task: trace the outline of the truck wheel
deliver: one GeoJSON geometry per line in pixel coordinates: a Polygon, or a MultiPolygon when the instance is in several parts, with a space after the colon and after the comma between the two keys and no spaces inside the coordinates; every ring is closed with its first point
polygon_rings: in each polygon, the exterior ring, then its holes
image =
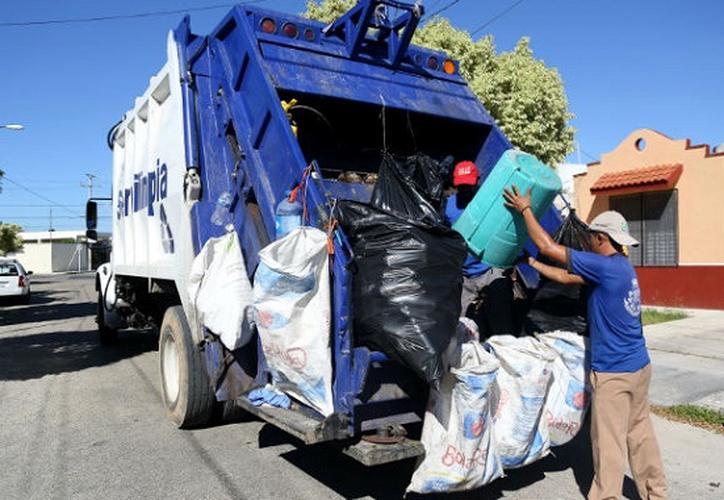
{"type": "Polygon", "coordinates": [[[118,333],[116,329],[110,328],[106,325],[104,317],[105,315],[102,292],[99,289],[98,295],[96,315],[96,323],[97,321],[99,340],[102,345],[110,345],[115,342],[118,333]]]}
{"type": "Polygon", "coordinates": [[[210,419],[216,401],[209,382],[201,352],[194,343],[182,306],[173,306],[166,309],[160,330],[159,341],[159,349],[160,371],[163,399],[168,415],[178,428],[186,428],[206,424],[210,419]]]}

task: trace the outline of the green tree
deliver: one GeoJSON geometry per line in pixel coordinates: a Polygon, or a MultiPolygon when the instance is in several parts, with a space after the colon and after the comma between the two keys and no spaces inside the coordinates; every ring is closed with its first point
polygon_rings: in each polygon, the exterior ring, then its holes
{"type": "Polygon", "coordinates": [[[307,0],[306,5],[307,11],[301,15],[313,19],[326,23],[333,21],[352,8],[357,2],[356,0],[307,0]]]}
{"type": "Polygon", "coordinates": [[[514,145],[524,151],[530,152],[548,164],[555,165],[563,161],[566,155],[574,150],[574,129],[568,124],[573,115],[569,110],[567,98],[562,80],[557,70],[546,66],[543,61],[534,58],[528,38],[524,37],[520,39],[513,51],[501,54],[496,57],[494,71],[479,73],[471,82],[471,89],[478,95],[485,106],[514,145]]]}
{"type": "Polygon", "coordinates": [[[14,224],[8,224],[0,222],[0,255],[4,256],[10,253],[14,253],[22,249],[23,243],[18,234],[23,230],[21,226],[14,224]]]}
{"type": "MultiPolygon", "coordinates": [[[[522,150],[532,153],[545,162],[552,165],[559,163],[573,150],[574,129],[568,124],[573,115],[569,110],[567,98],[562,80],[556,69],[546,66],[544,62],[535,58],[528,37],[522,37],[511,52],[497,53],[492,35],[475,40],[468,33],[453,26],[446,18],[436,17],[418,28],[413,39],[414,44],[445,52],[460,62],[460,73],[469,83],[471,89],[478,97],[514,145],[522,150]]],[[[355,0],[309,0],[304,15],[328,23],[345,12],[355,4],[355,0]]]]}

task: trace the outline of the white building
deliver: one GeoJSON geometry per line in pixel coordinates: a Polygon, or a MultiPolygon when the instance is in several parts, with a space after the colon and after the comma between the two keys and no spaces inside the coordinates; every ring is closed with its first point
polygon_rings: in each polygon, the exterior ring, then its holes
{"type": "MultiPolygon", "coordinates": [[[[90,248],[83,229],[76,231],[53,231],[21,232],[19,235],[23,242],[23,249],[16,253],[7,255],[18,259],[26,269],[38,274],[73,271],[83,271],[91,269],[90,248]]],[[[99,233],[99,239],[106,239],[110,238],[110,233],[99,233]]]]}
{"type": "Polygon", "coordinates": [[[561,194],[573,208],[577,208],[577,201],[575,191],[573,178],[578,175],[586,173],[588,169],[587,164],[565,163],[557,166],[555,170],[561,180],[562,186],[561,194]]]}

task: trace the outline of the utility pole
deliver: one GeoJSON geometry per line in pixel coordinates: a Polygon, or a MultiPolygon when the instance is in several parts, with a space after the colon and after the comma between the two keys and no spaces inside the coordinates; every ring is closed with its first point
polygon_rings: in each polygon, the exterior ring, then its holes
{"type": "MultiPolygon", "coordinates": [[[[86,187],[88,190],[88,202],[93,198],[93,189],[94,179],[98,176],[88,173],[84,173],[88,180],[87,184],[80,183],[82,187],[86,187]]],[[[92,256],[91,247],[86,237],[85,244],[85,253],[87,265],[87,270],[91,271],[91,266],[92,256]]],[[[78,261],[78,271],[81,272],[81,245],[80,243],[77,249],[78,261]]]]}
{"type": "Polygon", "coordinates": [[[90,200],[93,196],[93,185],[94,179],[98,176],[88,173],[85,174],[88,180],[88,184],[81,183],[81,187],[84,187],[88,189],[88,199],[90,200]]]}
{"type": "Polygon", "coordinates": [[[53,212],[51,207],[49,210],[49,232],[51,232],[51,234],[54,230],[53,225],[53,212]]]}

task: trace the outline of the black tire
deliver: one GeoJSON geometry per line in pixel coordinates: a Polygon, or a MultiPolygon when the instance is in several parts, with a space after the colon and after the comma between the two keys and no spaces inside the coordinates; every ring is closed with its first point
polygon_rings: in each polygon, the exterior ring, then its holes
{"type": "Polygon", "coordinates": [[[102,292],[99,289],[96,312],[96,321],[98,329],[98,336],[100,344],[106,346],[114,344],[117,338],[118,334],[117,330],[110,328],[105,324],[104,317],[104,308],[102,292]]]}
{"type": "Polygon", "coordinates": [[[30,304],[31,300],[31,294],[29,291],[28,294],[24,296],[20,299],[20,303],[24,305],[26,305],[30,304]]]}
{"type": "Polygon", "coordinates": [[[216,401],[208,377],[201,352],[195,344],[182,307],[173,305],[167,309],[164,315],[159,336],[159,364],[163,401],[168,416],[178,428],[188,428],[207,424],[211,418],[216,401]]]}

